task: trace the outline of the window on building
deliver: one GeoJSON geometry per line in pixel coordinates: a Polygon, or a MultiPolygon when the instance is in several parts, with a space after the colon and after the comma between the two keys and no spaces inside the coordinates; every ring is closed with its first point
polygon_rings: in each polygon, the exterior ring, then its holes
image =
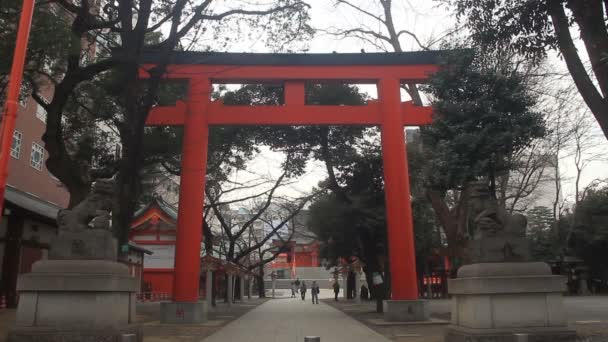
{"type": "Polygon", "coordinates": [[[18,131],[15,130],[13,136],[10,155],[15,159],[19,159],[22,140],[22,133],[18,131]]]}
{"type": "Polygon", "coordinates": [[[44,158],[44,151],[42,146],[34,142],[32,145],[31,158],[30,163],[32,167],[38,170],[42,170],[42,165],[44,158]]]}
{"type": "Polygon", "coordinates": [[[42,121],[46,123],[47,115],[46,110],[39,104],[37,104],[36,113],[36,117],[42,121]]]}
{"type": "Polygon", "coordinates": [[[19,101],[21,107],[26,108],[29,98],[27,87],[26,88],[25,83],[26,82],[22,83],[20,92],[19,101]]]}

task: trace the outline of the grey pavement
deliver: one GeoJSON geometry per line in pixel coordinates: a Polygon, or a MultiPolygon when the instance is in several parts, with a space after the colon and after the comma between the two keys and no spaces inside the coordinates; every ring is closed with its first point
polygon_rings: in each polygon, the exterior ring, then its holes
{"type": "MultiPolygon", "coordinates": [[[[271,300],[259,306],[204,340],[206,342],[226,342],[230,341],[247,342],[303,342],[305,336],[320,336],[322,342],[389,342],[389,340],[343,313],[323,303],[312,305],[309,290],[305,302],[298,298],[284,298],[271,300]]],[[[322,297],[328,297],[330,293],[323,291],[322,297]]]]}

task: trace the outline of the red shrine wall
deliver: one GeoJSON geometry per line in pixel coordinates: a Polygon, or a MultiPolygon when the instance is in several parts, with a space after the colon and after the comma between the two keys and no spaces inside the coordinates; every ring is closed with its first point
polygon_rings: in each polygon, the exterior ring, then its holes
{"type": "Polygon", "coordinates": [[[143,291],[146,292],[161,293],[172,294],[173,290],[173,269],[144,269],[143,280],[145,286],[149,286],[149,290],[143,291]]]}
{"type": "Polygon", "coordinates": [[[300,253],[296,253],[296,267],[315,267],[319,265],[313,265],[313,258],[311,252],[304,252],[300,253]]]}
{"type": "MultiPolygon", "coordinates": [[[[295,250],[292,255],[295,255],[295,267],[320,267],[319,252],[319,248],[318,244],[311,244],[309,245],[296,245],[295,250]]],[[[270,267],[277,269],[284,268],[292,268],[292,261],[288,253],[281,253],[275,260],[270,267]]]]}

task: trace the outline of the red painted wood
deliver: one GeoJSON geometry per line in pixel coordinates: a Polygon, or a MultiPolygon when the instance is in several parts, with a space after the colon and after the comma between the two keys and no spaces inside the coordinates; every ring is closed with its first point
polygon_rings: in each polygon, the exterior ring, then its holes
{"type": "Polygon", "coordinates": [[[286,81],[284,84],[284,92],[285,104],[289,106],[292,105],[300,105],[300,106],[305,104],[305,81],[286,81]]]}
{"type": "Polygon", "coordinates": [[[379,81],[379,94],[382,114],[381,139],[383,157],[387,224],[391,278],[392,300],[414,300],[418,298],[413,227],[410,198],[409,178],[404,130],[402,122],[399,79],[392,78],[379,81]]]}
{"type": "Polygon", "coordinates": [[[180,188],[178,223],[176,243],[174,282],[173,286],[174,302],[193,302],[198,301],[199,278],[200,268],[200,254],[202,238],[202,228],[208,137],[208,127],[205,115],[210,102],[211,84],[208,79],[200,78],[192,78],[190,82],[188,98],[188,108],[184,130],[180,188]]]}
{"type": "MultiPolygon", "coordinates": [[[[378,102],[372,102],[364,106],[327,106],[296,104],[290,104],[282,106],[231,106],[225,105],[220,101],[214,101],[208,108],[207,119],[208,125],[313,125],[317,124],[338,125],[380,125],[382,121],[378,102]]],[[[432,123],[432,107],[415,106],[410,102],[401,103],[403,126],[417,126],[432,123]]],[[[183,107],[157,107],[152,109],[146,124],[153,126],[174,125],[185,124],[177,120],[182,116],[183,107]]],[[[291,91],[287,93],[291,96],[288,101],[299,101],[300,97],[291,91]]],[[[303,102],[303,88],[301,98],[303,102]]]]}
{"type": "Polygon", "coordinates": [[[162,126],[170,126],[183,125],[186,120],[186,114],[187,106],[185,102],[181,101],[176,101],[175,106],[160,106],[152,108],[148,115],[147,121],[147,125],[162,126]]]}
{"type": "Polygon", "coordinates": [[[159,293],[165,293],[169,294],[174,292],[174,275],[172,269],[144,269],[143,274],[143,282],[148,283],[151,287],[150,292],[159,293]]]}
{"type": "Polygon", "coordinates": [[[410,101],[406,102],[401,102],[401,112],[403,124],[405,126],[419,126],[428,125],[432,123],[433,110],[431,106],[416,106],[410,101]]]}
{"type": "Polygon", "coordinates": [[[131,239],[133,240],[132,241],[145,248],[147,244],[148,245],[176,245],[176,241],[170,240],[166,241],[154,240],[139,240],[135,237],[131,239]]]}
{"type": "Polygon", "coordinates": [[[161,220],[171,225],[173,225],[176,223],[174,219],[165,214],[160,208],[154,206],[148,210],[135,220],[131,224],[131,229],[138,226],[151,219],[155,216],[161,220]]]}

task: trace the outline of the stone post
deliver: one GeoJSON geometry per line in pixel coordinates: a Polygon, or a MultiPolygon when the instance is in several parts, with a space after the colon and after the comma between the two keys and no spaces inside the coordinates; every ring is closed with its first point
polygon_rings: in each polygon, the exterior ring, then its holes
{"type": "Polygon", "coordinates": [[[273,270],[271,274],[272,292],[272,298],[275,298],[276,280],[276,274],[273,270]]]}
{"type": "Polygon", "coordinates": [[[361,275],[357,270],[355,273],[355,300],[357,304],[361,303],[360,293],[361,281],[361,275]]]}
{"type": "Polygon", "coordinates": [[[245,302],[245,297],[246,299],[245,292],[245,276],[246,275],[242,274],[239,276],[240,286],[240,296],[241,302],[245,302]]]}
{"type": "Polygon", "coordinates": [[[227,292],[226,294],[228,306],[232,306],[233,296],[233,275],[231,274],[227,274],[227,292]]]}
{"type": "Polygon", "coordinates": [[[207,313],[208,312],[212,305],[213,287],[212,277],[213,273],[211,270],[207,270],[206,274],[205,293],[205,300],[207,309],[207,313]]]}
{"type": "Polygon", "coordinates": [[[248,297],[251,301],[253,289],[253,278],[250,274],[248,277],[248,297]]]}

